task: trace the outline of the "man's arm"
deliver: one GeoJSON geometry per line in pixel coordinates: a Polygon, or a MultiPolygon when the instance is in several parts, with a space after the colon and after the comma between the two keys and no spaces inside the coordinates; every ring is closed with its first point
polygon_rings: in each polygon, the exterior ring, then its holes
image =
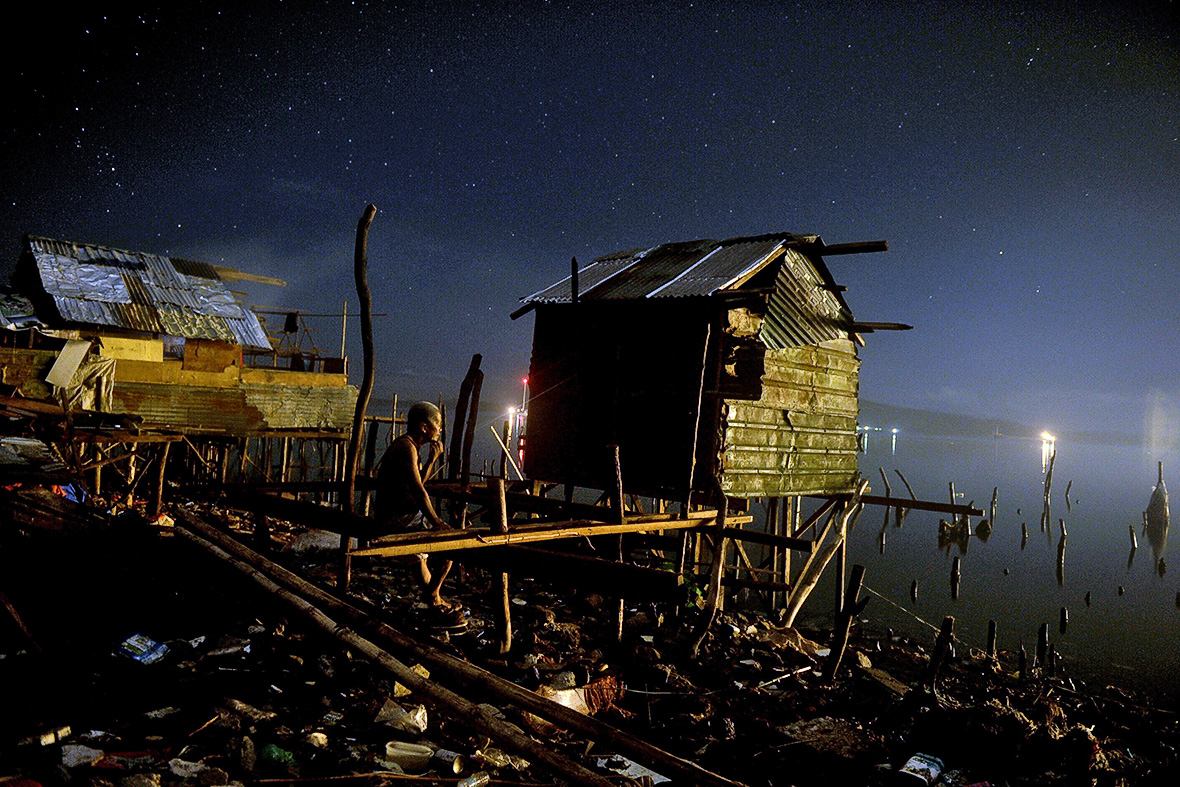
{"type": "Polygon", "coordinates": [[[398,472],[402,477],[408,479],[406,486],[407,490],[421,512],[434,529],[451,529],[436,512],[424,484],[418,465],[418,448],[412,441],[404,440],[398,448],[396,457],[398,472]]]}

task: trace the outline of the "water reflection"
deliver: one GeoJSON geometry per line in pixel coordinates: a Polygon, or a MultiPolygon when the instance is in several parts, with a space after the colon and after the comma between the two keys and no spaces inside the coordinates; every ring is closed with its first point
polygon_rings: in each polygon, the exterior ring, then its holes
{"type": "MultiPolygon", "coordinates": [[[[1180,598],[1175,581],[1165,578],[1167,527],[1162,500],[1145,506],[1139,492],[1157,461],[1172,462],[1171,454],[1151,455],[1143,443],[1066,442],[1058,457],[1054,440],[947,438],[917,434],[903,426],[907,439],[898,441],[895,455],[888,428],[873,441],[861,465],[888,476],[895,492],[905,478],[908,495],[927,501],[946,500],[949,479],[956,479],[952,502],[962,505],[973,498],[983,500],[984,516],[969,519],[915,509],[893,510],[908,517],[904,528],[889,528],[887,510],[876,514],[875,526],[850,537],[850,549],[879,577],[878,584],[893,583],[891,597],[925,617],[957,612],[965,629],[981,633],[989,618],[1002,620],[1012,654],[1045,621],[1060,632],[1059,613],[1068,602],[1067,632],[1061,632],[1062,651],[1072,672],[1088,678],[1099,674],[1180,694],[1174,679],[1175,663],[1157,645],[1180,624],[1180,598]],[[954,556],[971,561],[955,578],[954,556]],[[942,592],[918,594],[920,583],[941,587],[942,592]],[[1054,476],[1072,483],[1053,489],[1054,476]],[[988,579],[973,583],[962,572],[988,579]],[[946,594],[948,574],[957,588],[946,594]],[[1144,553],[1134,567],[1140,539],[1144,553]],[[1040,525],[1043,538],[1030,537],[1040,525]],[[1075,494],[1087,503],[1075,507],[1075,494]]],[[[911,625],[905,612],[879,612],[881,623],[902,628],[911,625]]]]}
{"type": "Polygon", "coordinates": [[[1055,453],[1055,436],[1046,431],[1041,434],[1042,441],[1041,454],[1041,472],[1044,473],[1051,465],[1052,458],[1055,453]]]}
{"type": "Polygon", "coordinates": [[[1067,541],[1067,536],[1063,529],[1057,548],[1056,576],[1058,586],[1063,588],[1065,579],[1065,560],[1067,541]]]}
{"type": "MultiPolygon", "coordinates": [[[[1158,464],[1159,470],[1158,483],[1154,489],[1146,511],[1144,513],[1144,532],[1148,539],[1152,551],[1153,561],[1156,566],[1160,566],[1164,552],[1166,548],[1169,524],[1169,512],[1168,495],[1162,474],[1162,462],[1158,464]]],[[[1162,578],[1164,570],[1158,569],[1162,578]]]]}

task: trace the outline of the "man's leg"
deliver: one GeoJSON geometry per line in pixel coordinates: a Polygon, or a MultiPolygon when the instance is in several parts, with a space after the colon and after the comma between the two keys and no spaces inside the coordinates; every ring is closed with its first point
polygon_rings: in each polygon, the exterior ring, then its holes
{"type": "Polygon", "coordinates": [[[453,562],[449,560],[444,560],[435,564],[435,570],[431,572],[427,570],[427,575],[434,574],[426,580],[427,590],[428,602],[437,607],[445,609],[454,606],[446,602],[441,597],[441,588],[446,577],[450,570],[453,562]]]}

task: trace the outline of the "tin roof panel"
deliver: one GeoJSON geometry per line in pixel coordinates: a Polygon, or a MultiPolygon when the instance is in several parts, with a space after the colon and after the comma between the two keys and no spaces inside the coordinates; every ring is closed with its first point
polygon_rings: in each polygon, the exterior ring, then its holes
{"type": "Polygon", "coordinates": [[[256,316],[243,308],[209,265],[189,260],[174,261],[168,257],[29,236],[25,241],[45,291],[52,297],[63,320],[116,327],[152,333],[164,333],[187,338],[213,338],[268,350],[271,345],[256,316]]]}

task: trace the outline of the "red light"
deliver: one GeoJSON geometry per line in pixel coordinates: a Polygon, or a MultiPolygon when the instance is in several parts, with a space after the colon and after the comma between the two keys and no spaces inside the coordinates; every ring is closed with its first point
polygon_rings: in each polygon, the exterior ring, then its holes
{"type": "Polygon", "coordinates": [[[522,384],[527,385],[528,383],[528,377],[524,377],[523,379],[522,377],[522,384]]]}

